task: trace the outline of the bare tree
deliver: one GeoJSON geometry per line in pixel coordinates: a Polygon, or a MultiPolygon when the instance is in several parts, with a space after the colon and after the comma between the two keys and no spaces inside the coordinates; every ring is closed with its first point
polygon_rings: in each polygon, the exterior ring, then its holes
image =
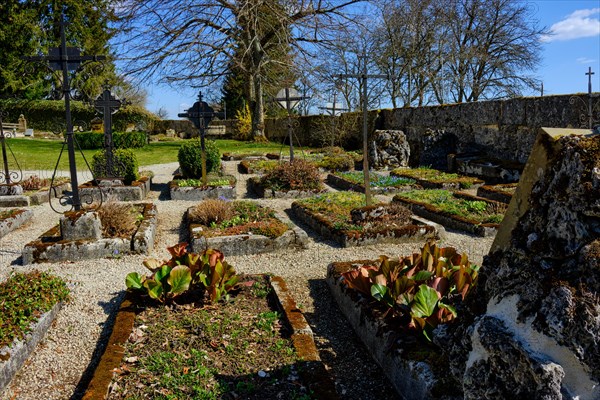
{"type": "Polygon", "coordinates": [[[278,63],[293,61],[291,55],[288,59],[269,56],[292,48],[296,52],[311,52],[304,44],[320,44],[329,40],[329,33],[350,20],[344,12],[347,7],[363,0],[245,0],[214,0],[203,2],[188,0],[123,0],[118,8],[122,23],[120,30],[124,39],[121,43],[120,54],[126,54],[128,60],[127,71],[147,80],[161,79],[170,82],[186,82],[206,87],[220,80],[229,69],[235,66],[245,75],[252,114],[252,129],[255,137],[264,137],[264,106],[263,95],[266,71],[278,63]]]}

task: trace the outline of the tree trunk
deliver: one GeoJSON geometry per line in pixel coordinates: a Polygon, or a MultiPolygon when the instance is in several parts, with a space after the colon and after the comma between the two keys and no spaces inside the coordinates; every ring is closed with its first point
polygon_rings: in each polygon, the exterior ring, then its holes
{"type": "Polygon", "coordinates": [[[252,111],[252,128],[253,136],[255,141],[265,141],[266,139],[264,132],[264,108],[263,91],[262,80],[259,75],[254,75],[254,99],[252,111]]]}

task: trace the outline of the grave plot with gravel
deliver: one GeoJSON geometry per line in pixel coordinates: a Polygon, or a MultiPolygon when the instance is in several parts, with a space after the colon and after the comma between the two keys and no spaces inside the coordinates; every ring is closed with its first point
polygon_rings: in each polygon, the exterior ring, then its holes
{"type": "Polygon", "coordinates": [[[412,213],[404,207],[393,204],[381,203],[365,207],[365,195],[354,192],[336,192],[325,194],[308,199],[299,200],[292,203],[292,212],[296,218],[305,223],[322,236],[326,238],[332,238],[344,247],[355,246],[363,246],[372,244],[383,243],[423,242],[429,239],[439,238],[441,234],[435,225],[413,217],[412,213]]]}
{"type": "Polygon", "coordinates": [[[197,252],[212,248],[219,249],[228,255],[237,255],[256,254],[287,249],[305,249],[308,239],[306,233],[298,227],[283,223],[273,210],[251,201],[225,201],[221,199],[209,199],[201,202],[195,206],[189,208],[186,213],[186,221],[192,249],[197,252]]]}

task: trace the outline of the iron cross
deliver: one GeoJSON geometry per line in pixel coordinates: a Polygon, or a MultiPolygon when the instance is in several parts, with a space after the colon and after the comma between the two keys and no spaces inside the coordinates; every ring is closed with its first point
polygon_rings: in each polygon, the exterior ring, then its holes
{"type": "Polygon", "coordinates": [[[105,56],[81,56],[79,48],[71,47],[67,47],[66,41],[65,28],[66,24],[64,18],[64,14],[61,14],[60,25],[60,47],[50,48],[48,56],[43,56],[23,57],[28,61],[49,61],[51,70],[62,71],[63,83],[62,88],[64,95],[66,118],[66,138],[68,149],[68,154],[70,169],[71,186],[73,191],[72,196],[72,202],[73,208],[77,211],[81,209],[81,202],[79,194],[73,136],[73,130],[70,105],[70,90],[69,71],[73,71],[77,69],[82,61],[97,61],[104,60],[105,56]]]}
{"type": "Polygon", "coordinates": [[[112,133],[112,114],[118,111],[122,104],[122,102],[112,94],[108,85],[106,85],[103,92],[94,102],[95,109],[100,113],[103,114],[104,136],[104,147],[106,155],[106,176],[112,178],[116,177],[115,167],[113,153],[114,147],[112,133]]]}
{"type": "Polygon", "coordinates": [[[362,60],[362,71],[358,74],[340,74],[339,78],[358,78],[362,87],[361,100],[363,111],[363,169],[365,190],[366,204],[368,207],[371,203],[371,196],[368,157],[368,109],[367,105],[368,101],[367,82],[369,78],[373,78],[388,79],[388,75],[368,74],[367,63],[367,57],[363,52],[363,55],[358,56],[359,62],[362,60]]]}
{"type": "Polygon", "coordinates": [[[273,100],[278,102],[282,107],[286,109],[288,116],[288,132],[290,148],[290,162],[294,160],[293,135],[292,123],[291,116],[291,112],[294,107],[298,104],[298,102],[309,98],[310,97],[301,96],[297,95],[296,91],[291,92],[289,87],[284,88],[278,94],[279,97],[275,97],[273,100]]]}

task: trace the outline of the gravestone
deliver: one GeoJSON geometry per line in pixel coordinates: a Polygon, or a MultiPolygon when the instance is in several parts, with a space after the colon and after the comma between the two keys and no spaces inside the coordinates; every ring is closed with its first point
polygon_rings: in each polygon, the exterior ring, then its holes
{"type": "Polygon", "coordinates": [[[445,326],[437,330],[434,341],[447,349],[453,375],[461,377],[465,399],[504,399],[508,398],[600,400],[600,134],[587,130],[542,128],[490,252],[482,265],[478,284],[465,309],[459,311],[463,316],[460,324],[445,326]]]}

